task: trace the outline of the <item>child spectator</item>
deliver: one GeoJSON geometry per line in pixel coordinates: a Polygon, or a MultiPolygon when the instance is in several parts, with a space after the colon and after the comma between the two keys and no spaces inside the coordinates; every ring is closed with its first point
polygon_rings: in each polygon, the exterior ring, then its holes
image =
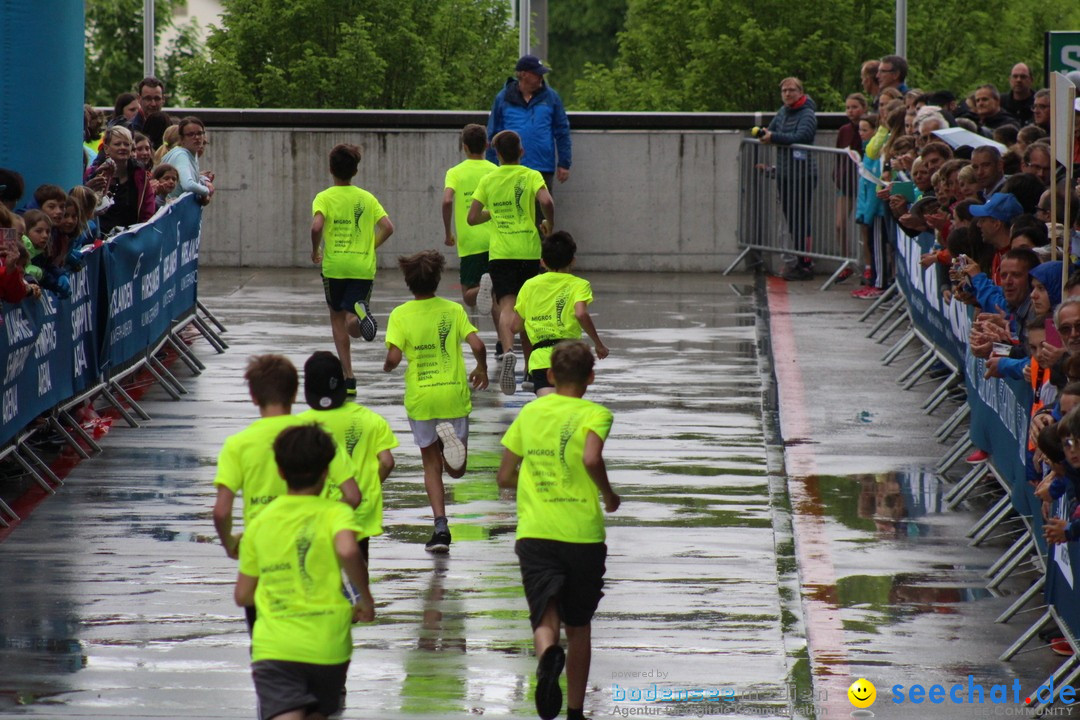
{"type": "Polygon", "coordinates": [[[143,168],[148,171],[152,170],[154,166],[153,150],[150,139],[140,131],[133,133],[134,148],[133,153],[135,161],[143,168]]]}
{"type": "Polygon", "coordinates": [[[69,196],[78,204],[82,231],[76,243],[76,247],[93,244],[97,241],[100,234],[99,227],[96,217],[96,210],[98,203],[98,195],[92,190],[82,184],[71,189],[69,196]]]}
{"type": "Polygon", "coordinates": [[[369,537],[382,534],[383,500],[382,485],[395,465],[392,450],[399,444],[386,420],[378,414],[356,403],[346,403],[345,379],[340,361],[334,354],[326,351],[317,351],[304,364],[304,389],[305,399],[310,408],[299,415],[304,422],[316,422],[332,436],[338,444],[344,446],[353,464],[353,474],[361,494],[361,503],[356,510],[355,517],[359,530],[357,538],[366,565],[369,560],[369,537]]]}
{"type": "Polygon", "coordinates": [[[370,312],[369,304],[376,271],[376,251],[394,232],[393,224],[378,200],[369,192],[352,184],[361,158],[361,149],[354,145],[338,144],[329,153],[329,168],[334,180],[333,186],[317,194],[312,203],[313,219],[310,232],[312,264],[321,265],[325,298],[329,308],[333,339],[345,376],[348,395],[356,396],[356,384],[352,367],[350,338],[362,337],[367,341],[375,340],[378,324],[370,312]]]}
{"type": "MultiPolygon", "coordinates": [[[[539,231],[545,235],[551,232],[554,220],[554,203],[540,173],[520,164],[523,151],[520,138],[514,131],[505,130],[495,135],[492,141],[500,166],[482,179],[474,192],[467,219],[469,225],[478,225],[493,220],[495,231],[491,237],[489,269],[498,310],[497,378],[503,393],[512,395],[516,385],[514,370],[516,362],[513,345],[514,308],[517,294],[524,282],[539,273],[540,241],[535,215],[538,201],[544,218],[539,231]],[[503,354],[499,358],[500,346],[503,354]]],[[[521,336],[523,354],[528,354],[527,337],[521,336]]]]}
{"type": "Polygon", "coordinates": [[[41,264],[34,261],[39,257],[43,255],[46,251],[52,230],[52,221],[43,211],[35,209],[26,211],[22,217],[24,223],[26,227],[26,231],[23,237],[23,243],[32,264],[27,268],[27,274],[40,283],[42,279],[44,260],[41,264]]]}
{"type": "MultiPolygon", "coordinates": [[[[30,295],[40,298],[40,291],[37,284],[26,282],[24,274],[29,259],[29,255],[22,243],[15,239],[16,235],[15,229],[9,225],[0,225],[0,301],[11,303],[21,302],[24,298],[30,295]]],[[[6,219],[7,211],[4,207],[0,219],[0,223],[6,219]]]]}
{"type": "Polygon", "coordinates": [[[597,497],[602,495],[606,512],[616,512],[621,500],[609,484],[602,453],[612,422],[612,413],[604,407],[582,398],[594,378],[592,352],[581,340],[561,343],[553,352],[549,374],[556,391],[524,406],[501,440],[506,449],[497,476],[499,487],[517,488],[517,525],[515,546],[528,605],[538,663],[535,703],[539,716],[547,720],[558,716],[563,702],[558,680],[565,662],[567,666],[568,720],[581,720],[591,655],[591,620],[601,598],[607,551],[603,516],[597,497]],[[559,646],[560,624],[566,627],[568,654],[559,646]]]}
{"type": "Polygon", "coordinates": [[[982,202],[979,193],[979,186],[976,179],[974,167],[969,164],[958,171],[957,179],[961,196],[959,200],[971,200],[977,203],[982,202]]]}
{"type": "Polygon", "coordinates": [[[246,609],[255,606],[259,619],[252,632],[252,672],[261,718],[326,718],[340,709],[353,648],[351,623],[374,620],[374,602],[368,586],[366,567],[355,542],[357,528],[353,514],[346,507],[321,497],[328,469],[338,449],[328,434],[313,425],[286,428],[273,442],[273,457],[287,490],[250,524],[241,550],[234,600],[246,609]],[[359,591],[358,602],[351,606],[340,591],[342,570],[359,591]]]}
{"type": "MultiPolygon", "coordinates": [[[[855,166],[840,156],[833,172],[837,190],[836,197],[836,229],[838,241],[843,255],[847,256],[849,231],[848,222],[856,203],[859,181],[855,166]]],[[[863,93],[852,93],[845,99],[845,114],[849,121],[842,126],[837,136],[836,147],[853,151],[861,155],[864,141],[861,130],[861,120],[867,111],[867,101],[863,93]]],[[[851,267],[846,267],[837,277],[837,282],[845,280],[853,274],[851,267]]]]}
{"type": "MultiPolygon", "coordinates": [[[[237,558],[242,534],[233,534],[232,513],[235,499],[238,494],[242,496],[244,525],[248,527],[273,500],[287,493],[285,482],[276,472],[272,450],[274,441],[282,430],[303,423],[298,417],[290,414],[298,390],[298,377],[294,365],[282,355],[264,355],[250,358],[244,377],[248,385],[252,403],[259,407],[260,418],[241,431],[227,438],[219,455],[214,483],[217,493],[213,514],[214,525],[227,556],[237,558]]],[[[360,499],[352,473],[352,466],[342,448],[331,465],[323,495],[331,499],[341,499],[355,509],[360,499]]],[[[249,631],[255,620],[254,611],[248,613],[249,631]]]]}
{"type": "MultiPolygon", "coordinates": [[[[881,257],[884,249],[876,224],[884,217],[884,206],[882,201],[877,195],[878,184],[871,178],[879,178],[881,174],[881,162],[880,151],[876,156],[867,152],[862,155],[863,173],[859,176],[855,218],[859,228],[863,245],[864,268],[862,280],[864,287],[853,291],[852,296],[861,297],[868,294],[872,297],[882,294],[876,286],[876,274],[873,267],[874,257],[881,257]]],[[[878,131],[878,115],[870,114],[859,119],[860,138],[865,149],[878,131]]]]}
{"type": "Polygon", "coordinates": [[[155,202],[158,210],[169,202],[169,195],[174,191],[179,179],[178,173],[175,167],[167,163],[161,163],[154,167],[152,174],[156,197],[155,202]]]}
{"type": "Polygon", "coordinates": [[[176,147],[179,141],[179,128],[178,124],[171,124],[162,132],[162,141],[154,154],[155,165],[162,163],[165,155],[175,147],[176,147]]]}
{"type": "Polygon", "coordinates": [[[392,372],[404,358],[409,360],[405,375],[405,407],[414,439],[421,452],[425,486],[434,519],[434,532],[424,549],[436,553],[448,552],[451,539],[445,508],[445,491],[442,478],[443,467],[452,478],[460,478],[466,470],[469,417],[472,408],[470,388],[485,389],[488,384],[485,346],[461,305],[435,296],[446,261],[440,252],[429,250],[398,259],[406,282],[415,299],[397,307],[390,314],[386,335],[387,353],[383,370],[392,372]],[[461,342],[469,344],[477,363],[476,368],[466,377],[461,342]]]}
{"type": "Polygon", "coordinates": [[[538,397],[555,391],[548,379],[552,351],[561,341],[580,338],[583,329],[593,342],[599,359],[607,358],[608,349],[600,339],[587,309],[593,298],[590,283],[570,273],[576,251],[576,244],[569,232],[558,231],[543,239],[541,261],[547,272],[527,280],[523,285],[517,297],[513,332],[524,330],[532,347],[528,362],[527,374],[538,397]]]}
{"type": "MultiPolygon", "coordinates": [[[[30,258],[27,274],[43,288],[50,290],[62,298],[68,298],[71,293],[70,280],[64,262],[65,257],[61,256],[57,262],[57,255],[61,248],[57,247],[57,242],[54,236],[51,218],[43,210],[29,210],[22,216],[26,227],[26,233],[23,242],[30,258]]],[[[66,257],[66,245],[63,249],[66,257]]]]}
{"type": "Polygon", "coordinates": [[[445,246],[457,246],[460,263],[459,271],[463,299],[467,307],[475,307],[480,315],[491,314],[494,326],[498,330],[498,314],[493,310],[491,277],[488,271],[491,225],[472,226],[466,221],[474,192],[481,178],[498,167],[483,157],[488,147],[486,127],[476,124],[468,124],[461,132],[461,148],[467,158],[448,170],[445,175],[442,214],[445,232],[445,246]]]}
{"type": "Polygon", "coordinates": [[[49,217],[54,227],[59,225],[62,219],[67,195],[60,186],[45,184],[38,187],[34,193],[34,200],[37,207],[49,217]]]}

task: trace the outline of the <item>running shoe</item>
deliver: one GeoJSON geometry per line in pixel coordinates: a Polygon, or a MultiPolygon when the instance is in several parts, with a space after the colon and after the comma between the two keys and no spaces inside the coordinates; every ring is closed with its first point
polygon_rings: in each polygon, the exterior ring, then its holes
{"type": "Polygon", "coordinates": [[[884,290],[871,286],[865,286],[860,288],[856,289],[851,292],[851,296],[860,299],[875,299],[884,293],[884,290]]]}
{"type": "Polygon", "coordinates": [[[842,282],[853,276],[854,272],[851,267],[847,267],[842,271],[841,271],[834,282],[838,283],[842,282]]]}
{"type": "Polygon", "coordinates": [[[489,273],[485,273],[480,277],[478,293],[476,297],[476,306],[478,314],[483,315],[490,314],[492,307],[492,291],[493,287],[491,277],[489,273]]]}
{"type": "Polygon", "coordinates": [[[451,542],[451,535],[448,530],[443,532],[435,531],[430,539],[425,545],[425,551],[440,554],[448,552],[451,542]]]}
{"type": "Polygon", "coordinates": [[[368,307],[366,303],[361,301],[354,304],[354,311],[359,319],[360,323],[360,332],[361,336],[364,340],[369,342],[374,340],[376,336],[378,327],[375,318],[371,315],[368,307]]]}
{"type": "Polygon", "coordinates": [[[989,457],[988,453],[980,449],[977,449],[966,458],[965,461],[970,464],[978,464],[986,461],[989,457]]]}
{"type": "Polygon", "coordinates": [[[513,351],[504,353],[498,367],[497,377],[501,391],[506,395],[514,395],[517,389],[515,373],[516,357],[513,351]]]}
{"type": "Polygon", "coordinates": [[[1051,640],[1050,647],[1053,652],[1058,655],[1068,657],[1074,655],[1073,647],[1069,644],[1068,640],[1063,637],[1059,637],[1051,640]]]}
{"type": "Polygon", "coordinates": [[[467,459],[466,448],[455,432],[453,425],[448,422],[441,422],[436,425],[436,432],[440,442],[444,462],[455,472],[464,468],[467,459]]]}
{"type": "Polygon", "coordinates": [[[535,693],[535,702],[537,713],[542,720],[552,720],[558,716],[562,707],[562,693],[559,683],[559,679],[565,663],[565,653],[559,645],[553,645],[546,650],[539,660],[537,670],[537,681],[535,693]]]}
{"type": "Polygon", "coordinates": [[[355,378],[346,378],[345,380],[346,396],[351,397],[355,397],[357,394],[357,387],[355,378]]]}

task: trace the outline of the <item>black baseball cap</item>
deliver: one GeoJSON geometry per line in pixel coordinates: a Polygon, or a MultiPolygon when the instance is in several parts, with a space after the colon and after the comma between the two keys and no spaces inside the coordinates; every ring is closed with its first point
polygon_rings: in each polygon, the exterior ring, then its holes
{"type": "Polygon", "coordinates": [[[327,351],[319,351],[312,354],[304,364],[304,389],[305,399],[309,406],[318,410],[328,410],[342,406],[346,398],[345,380],[341,363],[336,355],[327,351]]]}
{"type": "Polygon", "coordinates": [[[514,71],[521,71],[532,72],[541,75],[550,72],[550,68],[544,66],[540,59],[534,55],[528,54],[522,56],[517,63],[514,71]]]}

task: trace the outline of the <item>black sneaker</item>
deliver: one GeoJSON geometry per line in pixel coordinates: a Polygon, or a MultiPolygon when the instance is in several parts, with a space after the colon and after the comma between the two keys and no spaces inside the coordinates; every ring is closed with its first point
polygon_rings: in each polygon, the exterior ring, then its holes
{"type": "Polygon", "coordinates": [[[542,720],[552,720],[558,716],[562,707],[562,693],[559,683],[559,679],[565,663],[565,653],[559,645],[553,645],[546,650],[539,660],[537,670],[537,683],[535,693],[535,702],[537,713],[542,720]]]}
{"type": "Polygon", "coordinates": [[[356,378],[346,378],[345,381],[346,395],[349,397],[355,397],[357,394],[356,378]]]}
{"type": "Polygon", "coordinates": [[[373,341],[376,336],[378,327],[375,319],[370,313],[367,304],[361,301],[354,304],[354,311],[360,322],[360,333],[362,338],[366,341],[373,341]]]}
{"type": "Polygon", "coordinates": [[[435,531],[430,539],[425,546],[425,550],[432,553],[448,553],[451,542],[451,535],[448,530],[443,532],[435,531]]]}

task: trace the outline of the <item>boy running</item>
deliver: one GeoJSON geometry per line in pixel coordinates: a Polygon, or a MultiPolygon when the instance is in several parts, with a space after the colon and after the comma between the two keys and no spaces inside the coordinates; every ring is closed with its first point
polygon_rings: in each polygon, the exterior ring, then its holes
{"type": "Polygon", "coordinates": [[[515,309],[513,332],[517,333],[524,329],[532,347],[528,360],[527,375],[532,382],[537,397],[555,392],[548,379],[552,350],[561,341],[580,338],[583,329],[593,342],[599,359],[607,358],[608,349],[601,341],[586,307],[593,299],[590,282],[570,273],[576,251],[576,244],[569,232],[559,231],[543,238],[541,261],[547,272],[526,281],[518,294],[515,309]]]}
{"type": "Polygon", "coordinates": [[[370,313],[369,305],[376,269],[376,250],[394,233],[394,226],[382,206],[372,194],[351,184],[361,159],[361,150],[355,145],[339,144],[330,151],[329,164],[335,185],[315,195],[312,205],[313,219],[310,232],[313,264],[321,264],[325,299],[329,307],[333,340],[344,370],[348,395],[356,395],[351,359],[350,337],[373,341],[377,332],[377,323],[370,313]]]}
{"type": "Polygon", "coordinates": [[[461,147],[467,159],[446,171],[442,211],[445,234],[445,246],[457,246],[460,263],[459,270],[463,301],[482,315],[491,314],[494,326],[498,328],[498,317],[492,302],[491,276],[488,272],[490,237],[493,227],[485,224],[474,227],[468,224],[467,217],[474,191],[481,178],[498,167],[483,157],[488,146],[486,128],[477,124],[465,125],[461,135],[461,147]]]}
{"type": "MultiPolygon", "coordinates": [[[[301,423],[300,417],[289,414],[298,390],[298,376],[292,363],[282,355],[264,355],[251,358],[244,375],[252,402],[259,407],[260,418],[243,430],[227,438],[219,455],[214,483],[218,492],[212,515],[216,530],[228,557],[237,559],[242,533],[233,534],[233,507],[237,494],[242,496],[244,525],[248,527],[274,499],[286,494],[287,487],[277,470],[272,449],[274,441],[283,430],[301,423]]],[[[353,508],[359,506],[361,498],[354,479],[352,465],[342,449],[333,460],[324,493],[329,500],[341,500],[353,508]]],[[[254,608],[246,608],[249,631],[255,621],[254,608]]]]}
{"type": "Polygon", "coordinates": [[[529,609],[538,663],[535,703],[539,716],[545,720],[557,717],[563,704],[559,678],[565,662],[567,669],[567,720],[581,720],[591,657],[591,620],[601,598],[606,556],[604,520],[598,500],[598,490],[607,512],[617,511],[621,501],[608,482],[602,451],[612,423],[611,411],[582,397],[593,380],[593,354],[582,341],[565,341],[554,349],[548,374],[556,391],[525,405],[504,436],[505,451],[497,476],[499,487],[517,488],[518,521],[515,546],[529,609]],[[568,647],[566,654],[560,646],[560,624],[565,625],[568,647]]]}
{"type": "Polygon", "coordinates": [[[374,619],[374,602],[368,586],[366,567],[355,540],[358,529],[353,512],[342,504],[319,497],[337,446],[330,436],[312,424],[285,429],[274,442],[273,449],[280,475],[288,487],[287,494],[274,501],[248,528],[240,554],[240,565],[233,598],[239,606],[257,606],[259,619],[252,636],[252,670],[261,720],[299,720],[328,717],[339,709],[352,652],[351,624],[358,621],[369,622],[374,619]],[[357,602],[352,606],[341,592],[341,572],[360,590],[357,602]]]}
{"type": "Polygon", "coordinates": [[[386,336],[387,354],[384,365],[385,373],[394,370],[404,358],[409,360],[405,375],[405,407],[414,439],[421,452],[426,490],[434,518],[434,533],[424,548],[430,552],[447,553],[451,540],[445,509],[445,491],[442,479],[443,467],[453,479],[464,475],[467,463],[468,419],[472,407],[470,387],[481,389],[487,388],[486,349],[461,305],[435,295],[446,261],[439,251],[429,250],[398,259],[406,282],[415,299],[396,308],[390,313],[386,336]],[[466,377],[461,342],[468,343],[477,362],[476,368],[466,377]]]}
{"type": "MultiPolygon", "coordinates": [[[[524,282],[540,273],[540,240],[535,217],[537,201],[545,218],[539,228],[545,236],[551,232],[554,220],[554,203],[540,173],[519,164],[524,152],[518,135],[512,131],[504,130],[491,139],[499,161],[499,167],[481,179],[474,193],[467,219],[469,225],[479,225],[493,219],[496,232],[491,237],[489,268],[498,309],[497,379],[503,394],[513,395],[516,390],[515,368],[516,357],[513,351],[513,325],[516,297],[524,282]],[[504,354],[499,357],[500,346],[504,354]]],[[[521,334],[522,350],[526,357],[529,353],[528,338],[521,334]]]]}
{"type": "Polygon", "coordinates": [[[369,537],[382,534],[383,501],[382,484],[394,468],[395,462],[392,451],[399,443],[386,420],[377,413],[356,403],[346,402],[345,381],[341,364],[335,354],[319,350],[310,356],[304,366],[304,386],[305,398],[310,409],[299,414],[299,420],[306,422],[316,422],[344,447],[352,462],[354,475],[362,497],[361,503],[356,509],[356,521],[360,529],[358,535],[359,545],[365,564],[369,564],[369,537]]]}

